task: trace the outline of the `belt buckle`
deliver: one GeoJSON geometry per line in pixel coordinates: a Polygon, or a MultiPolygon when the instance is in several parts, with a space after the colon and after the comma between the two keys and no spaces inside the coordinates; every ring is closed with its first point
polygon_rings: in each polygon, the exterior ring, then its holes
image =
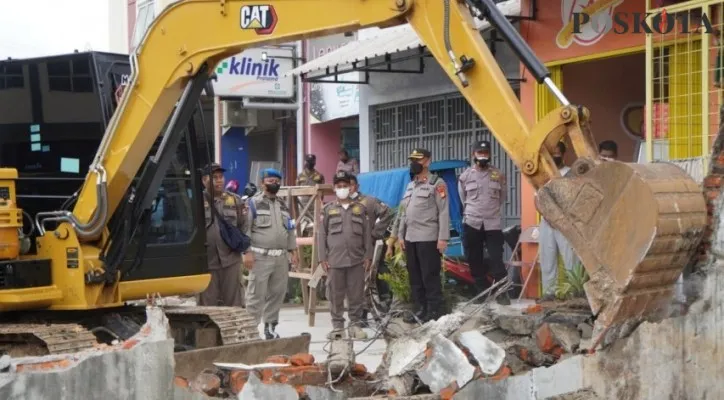
{"type": "Polygon", "coordinates": [[[282,252],[282,250],[276,249],[272,249],[274,250],[270,250],[269,253],[271,256],[275,256],[276,257],[281,256],[282,252]]]}

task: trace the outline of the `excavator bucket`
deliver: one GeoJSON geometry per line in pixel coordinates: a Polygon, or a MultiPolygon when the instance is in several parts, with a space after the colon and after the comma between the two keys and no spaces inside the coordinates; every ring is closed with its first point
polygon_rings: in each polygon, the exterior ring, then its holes
{"type": "Polygon", "coordinates": [[[613,161],[573,165],[573,177],[552,179],[538,191],[536,204],[541,216],[568,239],[591,278],[584,287],[598,324],[605,328],[632,318],[644,317],[667,305],[673,293],[675,283],[689,262],[701,239],[707,222],[707,211],[702,189],[685,171],[670,163],[632,164],[613,161]]]}

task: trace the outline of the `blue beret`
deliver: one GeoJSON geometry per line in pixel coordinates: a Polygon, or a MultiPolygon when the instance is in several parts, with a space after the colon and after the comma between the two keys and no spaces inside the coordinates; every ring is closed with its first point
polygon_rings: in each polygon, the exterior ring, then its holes
{"type": "Polygon", "coordinates": [[[268,169],[263,169],[260,173],[261,178],[274,177],[279,178],[277,179],[282,179],[282,175],[281,174],[277,169],[271,168],[266,168],[268,169]]]}

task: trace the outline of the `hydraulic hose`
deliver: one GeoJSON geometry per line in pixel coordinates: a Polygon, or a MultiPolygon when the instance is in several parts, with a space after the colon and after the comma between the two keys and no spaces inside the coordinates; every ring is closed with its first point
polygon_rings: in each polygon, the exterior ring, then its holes
{"type": "Polygon", "coordinates": [[[41,212],[37,213],[35,218],[36,226],[40,235],[45,235],[45,224],[52,221],[57,222],[68,222],[73,226],[79,239],[84,240],[92,239],[96,237],[101,233],[105,226],[104,222],[108,215],[107,186],[107,176],[104,168],[99,165],[94,169],[97,175],[96,189],[97,197],[97,206],[87,224],[82,223],[68,210],[59,211],[41,212]]]}

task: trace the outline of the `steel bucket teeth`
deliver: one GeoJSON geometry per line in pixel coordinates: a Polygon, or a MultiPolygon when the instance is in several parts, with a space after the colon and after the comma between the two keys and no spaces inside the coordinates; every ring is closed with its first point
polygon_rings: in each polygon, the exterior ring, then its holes
{"type": "Polygon", "coordinates": [[[553,179],[537,192],[536,204],[541,216],[568,239],[591,278],[584,286],[592,309],[597,316],[597,323],[607,327],[631,318],[644,317],[667,305],[671,299],[675,282],[691,259],[702,237],[707,220],[707,211],[702,189],[685,171],[670,163],[632,164],[617,162],[602,162],[581,176],[553,179]]]}

